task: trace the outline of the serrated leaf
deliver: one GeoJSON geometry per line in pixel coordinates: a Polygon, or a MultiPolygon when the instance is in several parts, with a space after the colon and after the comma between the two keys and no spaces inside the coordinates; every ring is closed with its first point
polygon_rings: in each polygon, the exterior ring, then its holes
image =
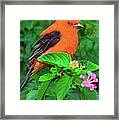
{"type": "Polygon", "coordinates": [[[99,98],[99,96],[97,92],[95,91],[97,90],[92,91],[85,87],[83,87],[81,91],[80,98],[82,100],[98,100],[99,98]]]}
{"type": "Polygon", "coordinates": [[[56,74],[51,73],[47,73],[39,77],[39,81],[42,82],[48,81],[51,80],[56,77],[56,74]]]}
{"type": "Polygon", "coordinates": [[[99,69],[99,66],[89,61],[88,60],[85,64],[87,72],[88,70],[91,71],[95,71],[99,69]]]}
{"type": "Polygon", "coordinates": [[[27,94],[26,99],[29,100],[35,100],[37,98],[38,90],[32,90],[27,94]]]}
{"type": "Polygon", "coordinates": [[[59,80],[58,80],[55,88],[57,99],[60,100],[64,99],[64,98],[66,95],[71,86],[73,78],[67,75],[62,76],[59,80]]]}
{"type": "Polygon", "coordinates": [[[69,66],[71,59],[70,55],[66,54],[68,53],[60,52],[56,52],[52,53],[49,53],[42,56],[37,59],[41,62],[47,63],[53,65],[57,65],[61,67],[69,67],[69,66]]]}
{"type": "Polygon", "coordinates": [[[41,86],[39,87],[37,99],[42,100],[43,96],[45,93],[50,83],[50,81],[45,81],[47,82],[43,82],[41,86]]]}

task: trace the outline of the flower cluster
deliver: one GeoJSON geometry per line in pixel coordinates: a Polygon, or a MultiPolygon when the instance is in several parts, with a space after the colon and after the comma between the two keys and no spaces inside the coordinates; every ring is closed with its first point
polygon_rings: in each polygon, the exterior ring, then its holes
{"type": "Polygon", "coordinates": [[[74,60],[70,62],[70,65],[73,69],[79,67],[78,61],[74,60]]]}
{"type": "Polygon", "coordinates": [[[91,73],[93,72],[88,71],[87,73],[88,77],[87,79],[84,75],[82,75],[81,73],[80,78],[84,80],[81,85],[83,88],[84,86],[90,89],[91,90],[93,90],[97,88],[96,82],[97,84],[98,80],[96,77],[96,74],[91,73]]]}
{"type": "MultiPolygon", "coordinates": [[[[74,69],[74,68],[78,68],[79,66],[79,65],[78,61],[74,60],[70,62],[70,66],[74,69]]],[[[80,69],[85,69],[87,67],[80,65],[80,69]]]]}
{"type": "MultiPolygon", "coordinates": [[[[84,86],[91,90],[93,90],[97,88],[96,82],[97,84],[98,80],[96,76],[97,75],[89,71],[87,73],[88,77],[86,77],[82,74],[81,73],[80,78],[84,80],[81,84],[82,87],[84,87],[84,86]]],[[[80,68],[78,62],[79,61],[74,60],[70,62],[70,66],[74,69],[74,68],[78,68],[81,70],[85,69],[86,67],[82,65],[80,65],[80,68]]]]}

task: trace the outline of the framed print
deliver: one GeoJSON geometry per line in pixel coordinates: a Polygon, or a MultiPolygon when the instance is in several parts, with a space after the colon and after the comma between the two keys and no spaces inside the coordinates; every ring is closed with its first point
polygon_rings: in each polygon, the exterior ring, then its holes
{"type": "Polygon", "coordinates": [[[112,1],[106,1],[102,2],[96,1],[82,1],[77,1],[28,1],[2,2],[1,23],[1,52],[2,50],[1,59],[1,118],[4,119],[74,119],[118,119],[118,8],[118,2],[112,1]]]}

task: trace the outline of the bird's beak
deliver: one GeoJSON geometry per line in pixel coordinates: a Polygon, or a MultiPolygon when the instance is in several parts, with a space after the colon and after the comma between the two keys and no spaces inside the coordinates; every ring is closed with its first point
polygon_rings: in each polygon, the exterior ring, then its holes
{"type": "Polygon", "coordinates": [[[75,24],[74,27],[79,29],[80,28],[84,28],[84,26],[82,24],[78,23],[79,24],[75,24]]]}

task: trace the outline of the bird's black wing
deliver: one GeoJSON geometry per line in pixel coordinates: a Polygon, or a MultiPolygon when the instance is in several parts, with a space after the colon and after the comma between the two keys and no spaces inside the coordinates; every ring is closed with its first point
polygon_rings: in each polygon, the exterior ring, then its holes
{"type": "MultiPolygon", "coordinates": [[[[35,59],[40,55],[51,47],[53,47],[56,43],[60,41],[60,39],[61,35],[59,31],[53,31],[51,32],[50,32],[41,37],[40,40],[37,41],[33,47],[33,50],[28,60],[29,65],[31,65],[33,63],[34,59],[35,59]]],[[[21,83],[20,85],[20,89],[22,92],[22,88],[23,89],[25,85],[28,81],[32,73],[32,71],[33,67],[31,66],[26,75],[24,79],[21,83]]]]}
{"type": "Polygon", "coordinates": [[[60,41],[60,39],[61,35],[59,31],[53,31],[51,32],[46,34],[40,38],[41,39],[37,41],[39,42],[35,42],[37,43],[33,46],[33,50],[28,60],[29,65],[31,65],[32,64],[34,59],[36,58],[51,47],[53,47],[56,43],[60,41]]]}

